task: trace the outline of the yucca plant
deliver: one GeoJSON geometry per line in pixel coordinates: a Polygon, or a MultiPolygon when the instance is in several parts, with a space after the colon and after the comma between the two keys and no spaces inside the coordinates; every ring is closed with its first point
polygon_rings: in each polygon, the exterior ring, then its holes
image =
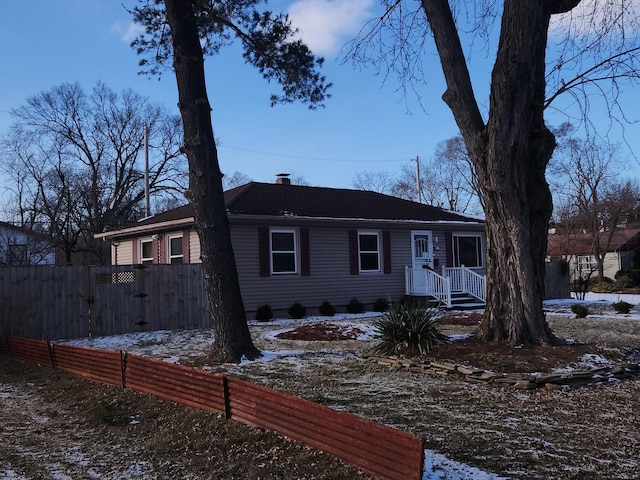
{"type": "Polygon", "coordinates": [[[380,341],[372,349],[373,354],[390,355],[400,354],[413,355],[419,354],[423,355],[432,351],[436,345],[447,341],[448,337],[438,330],[439,311],[435,308],[422,308],[404,304],[395,305],[372,323],[377,330],[376,338],[380,341]]]}

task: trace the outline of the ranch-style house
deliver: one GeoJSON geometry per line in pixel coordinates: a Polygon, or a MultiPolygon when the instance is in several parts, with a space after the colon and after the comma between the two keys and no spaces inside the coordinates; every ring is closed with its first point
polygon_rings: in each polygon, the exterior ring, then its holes
{"type": "MultiPolygon", "coordinates": [[[[484,220],[399,198],[367,191],[292,185],[288,178],[279,178],[276,183],[251,182],[224,192],[235,257],[245,309],[249,315],[266,302],[275,310],[285,310],[295,302],[305,305],[310,313],[327,300],[339,310],[354,297],[368,307],[379,298],[397,300],[406,295],[433,297],[447,307],[456,302],[456,296],[482,304],[485,290],[485,251],[484,220]]],[[[111,244],[111,261],[115,265],[200,263],[200,243],[194,227],[193,207],[189,204],[144,219],[131,226],[97,235],[111,244]]]]}

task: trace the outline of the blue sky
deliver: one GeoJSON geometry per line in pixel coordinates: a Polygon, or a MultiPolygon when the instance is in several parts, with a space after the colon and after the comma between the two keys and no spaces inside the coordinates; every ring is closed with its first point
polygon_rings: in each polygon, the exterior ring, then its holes
{"type": "MultiPolygon", "coordinates": [[[[286,172],[301,175],[311,185],[349,188],[357,172],[385,170],[396,173],[418,155],[422,158],[430,158],[437,143],[458,134],[450,112],[441,99],[444,87],[438,59],[434,54],[425,65],[429,83],[420,90],[426,111],[421,109],[416,98],[403,99],[397,91],[398,83],[392,78],[385,83],[370,69],[355,69],[337,59],[339,48],[356,34],[365,21],[379,14],[378,2],[371,0],[301,0],[294,2],[281,0],[269,3],[273,10],[286,10],[303,32],[303,37],[316,53],[326,58],[324,73],[334,86],[324,109],[310,111],[304,105],[269,106],[269,95],[278,88],[266,83],[256,71],[245,64],[237,51],[228,48],[219,56],[206,59],[208,93],[213,109],[212,116],[223,172],[240,171],[256,181],[273,182],[277,173],[286,172]]],[[[129,87],[177,114],[177,92],[172,72],[168,71],[160,79],[138,76],[138,58],[129,45],[132,33],[131,18],[122,5],[135,6],[135,0],[112,1],[96,0],[23,0],[4,3],[0,24],[0,61],[3,67],[0,77],[0,134],[5,133],[10,123],[9,110],[24,104],[28,97],[67,82],[78,82],[88,91],[100,80],[116,92],[129,87]]],[[[483,70],[491,60],[478,54],[472,67],[473,75],[482,79],[476,86],[480,104],[484,102],[489,79],[488,72],[483,70]]],[[[627,138],[640,139],[640,127],[636,125],[627,128],[627,138]]],[[[640,158],[640,143],[631,146],[640,158]]]]}

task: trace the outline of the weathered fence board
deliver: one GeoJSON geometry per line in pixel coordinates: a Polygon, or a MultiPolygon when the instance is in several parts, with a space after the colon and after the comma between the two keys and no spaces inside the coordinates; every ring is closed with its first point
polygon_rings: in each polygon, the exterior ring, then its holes
{"type": "Polygon", "coordinates": [[[41,340],[37,340],[19,337],[10,336],[5,339],[8,351],[9,354],[26,361],[42,365],[52,366],[52,358],[50,349],[50,345],[47,341],[41,340]]]}
{"type": "Polygon", "coordinates": [[[100,382],[116,386],[123,386],[122,352],[103,350],[64,344],[52,344],[54,366],[59,369],[66,371],[100,382]]]}
{"type": "Polygon", "coordinates": [[[233,378],[227,377],[230,417],[247,424],[270,429],[329,453],[378,477],[390,479],[418,479],[422,476],[424,448],[422,439],[412,434],[373,422],[345,412],[339,412],[318,404],[233,378]]]}
{"type": "Polygon", "coordinates": [[[8,267],[0,268],[0,326],[3,334],[41,339],[86,337],[89,332],[85,293],[82,282],[84,267],[33,266],[35,267],[8,267]]]}
{"type": "Polygon", "coordinates": [[[204,289],[201,264],[184,265],[107,266],[85,267],[39,266],[31,267],[8,267],[0,269],[0,334],[50,340],[80,338],[147,331],[204,328],[209,326],[208,308],[204,289]]]}
{"type": "Polygon", "coordinates": [[[152,394],[161,398],[195,408],[216,412],[225,412],[225,402],[224,377],[220,374],[214,374],[188,367],[127,354],[125,358],[125,387],[143,393],[152,394]]]}

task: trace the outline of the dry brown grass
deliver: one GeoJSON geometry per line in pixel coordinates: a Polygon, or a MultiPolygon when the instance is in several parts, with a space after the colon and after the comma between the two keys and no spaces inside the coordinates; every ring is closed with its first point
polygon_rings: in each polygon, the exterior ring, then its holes
{"type": "MultiPolygon", "coordinates": [[[[183,362],[235,375],[336,408],[408,430],[424,437],[428,448],[487,471],[515,479],[638,478],[640,442],[640,381],[612,382],[570,389],[525,391],[464,381],[458,377],[443,378],[380,366],[360,359],[373,343],[351,338],[337,341],[340,329],[313,326],[317,340],[303,339],[304,328],[288,339],[275,336],[283,325],[262,325],[251,327],[255,341],[261,350],[295,352],[276,360],[239,366],[205,365],[182,350],[183,362]],[[332,334],[332,341],[321,337],[323,330],[332,334]]],[[[126,478],[136,469],[142,473],[136,478],[359,478],[359,474],[330,458],[274,435],[136,394],[86,382],[60,372],[26,366],[1,357],[0,384],[6,393],[0,415],[4,438],[0,468],[32,471],[65,467],[70,472],[87,472],[88,465],[104,478],[126,478]],[[114,402],[120,412],[140,423],[119,426],[95,421],[94,407],[102,402],[114,402]]],[[[505,350],[494,356],[486,347],[440,349],[438,356],[480,368],[512,365],[540,372],[559,367],[580,367],[580,356],[590,352],[600,359],[640,361],[640,320],[623,316],[574,319],[571,314],[553,313],[548,318],[558,336],[588,343],[572,350],[505,350]]],[[[452,319],[443,327],[448,334],[474,332],[478,318],[452,319]]]]}

